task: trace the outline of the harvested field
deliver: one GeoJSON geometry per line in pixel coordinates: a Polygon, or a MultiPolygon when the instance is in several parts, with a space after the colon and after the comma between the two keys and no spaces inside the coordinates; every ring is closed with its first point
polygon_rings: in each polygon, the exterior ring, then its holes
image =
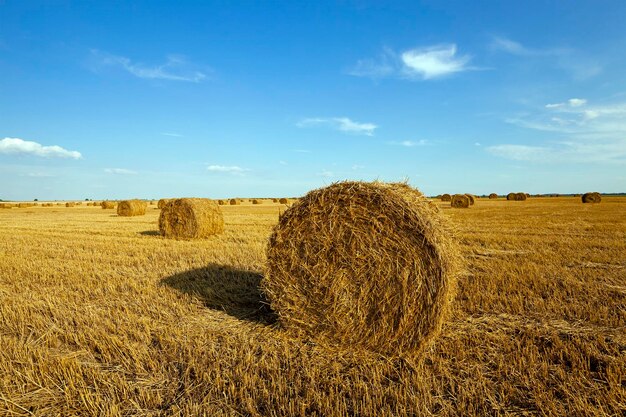
{"type": "Polygon", "coordinates": [[[448,321],[420,360],[393,359],[343,348],[326,348],[291,337],[280,326],[258,288],[265,265],[266,243],[282,205],[222,205],[225,232],[208,240],[188,241],[168,240],[158,235],[158,210],[149,210],[145,216],[120,218],[110,211],[78,206],[71,210],[43,207],[0,212],[0,416],[102,415],[107,416],[356,416],[442,415],[446,416],[523,415],[621,416],[626,402],[626,198],[603,196],[601,204],[581,204],[581,197],[533,198],[520,205],[501,200],[479,199],[470,210],[452,210],[449,203],[435,202],[457,230],[457,240],[466,263],[448,321]]]}

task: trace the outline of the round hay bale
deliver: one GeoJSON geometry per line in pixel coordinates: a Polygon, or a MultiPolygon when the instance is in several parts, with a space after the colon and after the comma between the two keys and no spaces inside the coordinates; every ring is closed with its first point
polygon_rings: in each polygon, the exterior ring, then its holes
{"type": "Polygon", "coordinates": [[[115,202],[109,201],[103,201],[101,204],[102,209],[114,209],[116,205],[115,202]]]}
{"type": "Polygon", "coordinates": [[[117,208],[117,212],[118,216],[132,216],[145,215],[147,207],[147,202],[140,200],[125,200],[118,203],[117,208]]]}
{"type": "Polygon", "coordinates": [[[240,205],[240,201],[237,199],[230,199],[229,201],[229,205],[240,205]]]}
{"type": "Polygon", "coordinates": [[[11,209],[12,207],[12,205],[7,203],[0,203],[0,208],[3,209],[11,209]]]}
{"type": "Polygon", "coordinates": [[[494,193],[489,194],[489,199],[496,199],[498,198],[498,194],[494,193]]]}
{"type": "Polygon", "coordinates": [[[280,201],[276,198],[272,198],[272,202],[274,203],[278,203],[280,201]]]}
{"type": "Polygon", "coordinates": [[[519,192],[521,193],[516,193],[515,196],[514,200],[517,201],[525,201],[527,199],[527,195],[524,193],[523,193],[519,192]]]}
{"type": "Polygon", "coordinates": [[[157,204],[157,208],[159,209],[163,209],[164,206],[167,205],[170,200],[171,202],[171,199],[160,199],[157,204]]]}
{"type": "Polygon", "coordinates": [[[262,204],[262,200],[254,199],[252,200],[252,204],[262,204]]]}
{"type": "Polygon", "coordinates": [[[439,331],[451,300],[457,271],[459,252],[443,217],[436,206],[428,201],[420,192],[405,184],[342,182],[309,192],[283,213],[270,238],[267,249],[267,266],[261,285],[284,327],[301,335],[332,344],[361,348],[392,356],[418,354],[439,331]]]}
{"type": "Polygon", "coordinates": [[[225,205],[225,201],[220,199],[220,200],[217,201],[218,205],[225,205]]]}
{"type": "Polygon", "coordinates": [[[600,203],[601,201],[601,197],[600,193],[596,192],[587,192],[589,193],[584,193],[581,198],[583,204],[584,203],[600,203]]]}
{"type": "Polygon", "coordinates": [[[441,195],[441,201],[446,202],[450,202],[451,200],[451,195],[446,193],[441,195]]]}
{"type": "Polygon", "coordinates": [[[468,193],[464,194],[467,196],[469,200],[469,204],[472,205],[476,204],[475,203],[475,196],[471,194],[466,194],[468,193]]]}
{"type": "Polygon", "coordinates": [[[65,207],[74,207],[75,205],[75,203],[73,202],[66,202],[65,205],[65,207]]]}
{"type": "Polygon", "coordinates": [[[516,197],[516,193],[508,193],[506,197],[507,201],[514,201],[516,197]]]}
{"type": "Polygon", "coordinates": [[[279,201],[280,204],[288,204],[288,202],[289,202],[287,198],[280,198],[279,201]]]}
{"type": "Polygon", "coordinates": [[[470,205],[470,200],[468,196],[464,194],[456,194],[451,197],[451,207],[456,208],[468,208],[470,205]]]}
{"type": "Polygon", "coordinates": [[[159,219],[159,227],[161,235],[167,238],[180,239],[192,239],[203,238],[223,233],[224,229],[224,220],[218,204],[208,199],[192,198],[174,199],[162,209],[159,219]]]}

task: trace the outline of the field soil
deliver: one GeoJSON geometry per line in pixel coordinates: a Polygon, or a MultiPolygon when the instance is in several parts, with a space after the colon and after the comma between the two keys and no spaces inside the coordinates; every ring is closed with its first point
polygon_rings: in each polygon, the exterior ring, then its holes
{"type": "Polygon", "coordinates": [[[478,199],[470,209],[451,209],[449,203],[436,202],[455,227],[465,262],[452,312],[442,332],[421,358],[388,358],[337,346],[324,346],[291,337],[280,326],[259,289],[268,237],[285,205],[269,202],[222,207],[226,233],[203,240],[183,241],[165,239],[158,234],[158,208],[150,204],[145,216],[119,217],[114,211],[85,206],[0,209],[0,416],[482,416],[487,415],[626,416],[626,197],[603,197],[601,204],[582,204],[579,198],[564,198],[534,198],[524,201],[478,199]]]}

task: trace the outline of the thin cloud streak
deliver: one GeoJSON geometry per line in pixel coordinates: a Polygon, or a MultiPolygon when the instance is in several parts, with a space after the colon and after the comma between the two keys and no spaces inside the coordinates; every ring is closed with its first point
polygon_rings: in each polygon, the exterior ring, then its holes
{"type": "Polygon", "coordinates": [[[6,137],[0,141],[0,154],[5,154],[28,155],[46,158],[58,158],[81,159],[82,157],[81,153],[77,151],[70,151],[56,145],[49,146],[45,146],[33,141],[29,141],[18,138],[12,138],[6,137]]]}
{"type": "Polygon", "coordinates": [[[166,62],[162,64],[153,66],[148,66],[144,64],[134,62],[128,58],[93,49],[90,57],[93,65],[93,69],[96,70],[102,67],[116,67],[122,69],[138,78],[147,79],[156,79],[199,83],[208,76],[203,72],[193,69],[191,64],[187,62],[185,58],[180,56],[172,55],[167,56],[166,62]]]}
{"type": "Polygon", "coordinates": [[[375,131],[379,127],[372,123],[361,123],[353,121],[346,117],[334,117],[332,118],[306,118],[299,121],[295,126],[302,128],[316,127],[323,126],[327,126],[345,133],[369,136],[373,136],[375,131]]]}
{"type": "Polygon", "coordinates": [[[245,172],[250,171],[250,169],[244,168],[237,166],[212,165],[211,165],[207,166],[207,171],[214,173],[228,174],[233,175],[238,175],[240,176],[245,174],[245,172]]]}
{"type": "Polygon", "coordinates": [[[105,168],[104,171],[106,173],[120,175],[134,175],[139,174],[137,173],[139,172],[128,169],[122,168],[105,168]]]}

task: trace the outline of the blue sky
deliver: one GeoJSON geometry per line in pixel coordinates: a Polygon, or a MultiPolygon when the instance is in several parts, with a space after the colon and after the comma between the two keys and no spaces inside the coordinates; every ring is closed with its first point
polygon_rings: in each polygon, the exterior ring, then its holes
{"type": "Polygon", "coordinates": [[[626,2],[620,1],[344,2],[266,2],[152,1],[118,2],[22,1],[0,0],[0,199],[158,198],[176,196],[294,196],[335,181],[349,179],[398,181],[406,178],[426,194],[463,193],[626,191],[626,2]]]}

